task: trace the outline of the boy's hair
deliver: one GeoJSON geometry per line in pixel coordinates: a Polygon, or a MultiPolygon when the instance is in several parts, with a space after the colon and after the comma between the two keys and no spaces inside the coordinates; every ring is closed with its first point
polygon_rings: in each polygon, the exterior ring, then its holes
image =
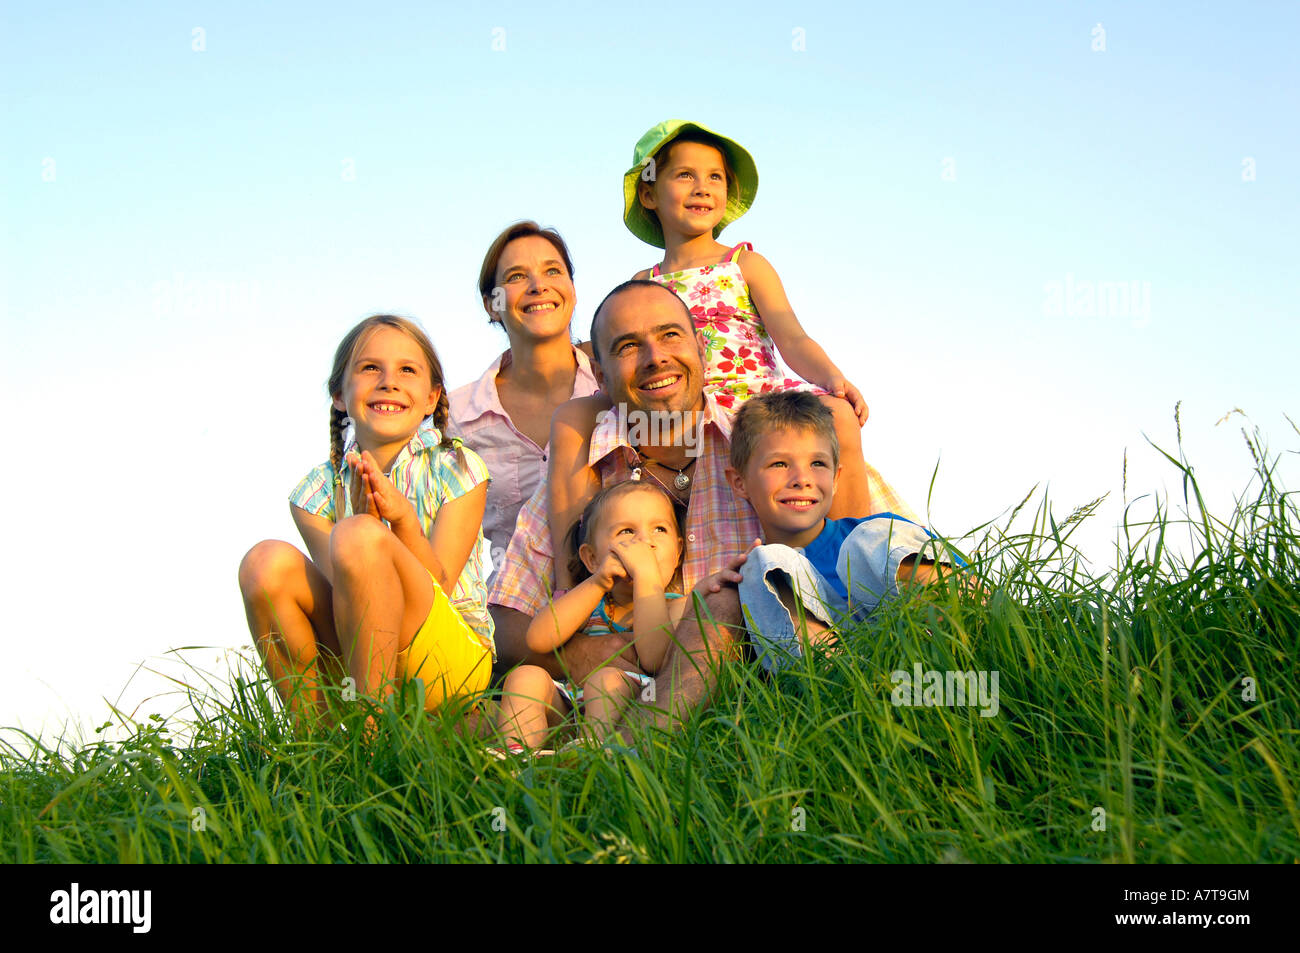
{"type": "MultiPolygon", "coordinates": [[[[443,446],[451,446],[451,439],[447,432],[449,404],[440,361],[427,334],[412,320],[394,315],[378,314],[364,319],[347,333],[336,350],[331,373],[327,381],[327,390],[331,398],[341,395],[348,366],[360,342],[371,330],[383,326],[403,331],[417,343],[429,365],[433,385],[440,389],[439,399],[432,415],[435,425],[441,433],[443,446]]],[[[347,417],[346,412],[338,409],[331,404],[329,428],[330,434],[330,461],[336,473],[341,473],[343,450],[343,422],[347,417]]]]}
{"type": "Polygon", "coordinates": [[[630,480],[604,487],[595,494],[585,507],[579,519],[570,528],[566,538],[566,546],[570,574],[576,584],[592,575],[579,556],[579,548],[590,539],[613,500],[634,492],[649,492],[657,494],[670,502],[679,539],[683,536],[682,516],[677,503],[665,490],[651,482],[630,480]]]}
{"type": "MultiPolygon", "coordinates": [[[[725,144],[718,137],[697,129],[687,129],[664,144],[652,155],[653,167],[657,176],[660,170],[664,168],[668,161],[672,147],[679,143],[694,143],[708,146],[717,150],[722,158],[726,180],[727,194],[730,199],[739,195],[740,185],[725,144]]],[[[653,210],[645,210],[657,219],[657,213],[653,210]]],[[[640,190],[638,186],[638,203],[640,200],[640,190]]]]}
{"type": "Polygon", "coordinates": [[[756,396],[745,402],[734,418],[730,447],[730,463],[736,471],[743,474],[751,459],[761,437],[775,430],[786,429],[810,430],[830,443],[833,465],[839,466],[839,447],[832,413],[817,396],[805,391],[781,391],[756,396]]]}
{"type": "MultiPolygon", "coordinates": [[[[569,251],[563,239],[555,229],[543,228],[533,221],[525,220],[513,224],[505,229],[493,240],[484,257],[481,267],[478,283],[480,295],[484,298],[491,298],[496,282],[496,273],[506,246],[517,239],[536,236],[547,240],[555,249],[564,264],[570,279],[575,275],[569,251]]],[[[490,323],[500,323],[498,319],[491,319],[490,323]]]]}

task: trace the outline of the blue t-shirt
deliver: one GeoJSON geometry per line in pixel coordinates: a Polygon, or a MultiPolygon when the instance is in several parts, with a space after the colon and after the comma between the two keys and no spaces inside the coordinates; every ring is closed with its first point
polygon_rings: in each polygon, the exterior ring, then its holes
{"type": "MultiPolygon", "coordinates": [[[[844,541],[859,524],[874,519],[892,519],[908,523],[913,522],[891,512],[882,512],[863,518],[844,518],[836,520],[826,520],[822,532],[803,549],[803,553],[826,582],[842,597],[847,599],[847,590],[837,573],[837,565],[840,549],[844,541]]],[[[927,535],[933,538],[933,534],[926,530],[927,535]]]]}

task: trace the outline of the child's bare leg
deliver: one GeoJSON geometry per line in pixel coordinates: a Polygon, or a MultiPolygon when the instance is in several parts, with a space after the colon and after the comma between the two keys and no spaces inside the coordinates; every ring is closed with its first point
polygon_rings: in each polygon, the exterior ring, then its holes
{"type": "Polygon", "coordinates": [[[301,714],[306,708],[324,712],[325,700],[318,686],[321,667],[337,674],[340,648],[333,624],[332,595],[328,581],[306,556],[290,544],[279,541],[265,541],[254,546],[244,558],[239,569],[239,581],[251,635],[278,693],[290,712],[301,714]]]}
{"type": "Polygon", "coordinates": [[[496,731],[499,719],[499,706],[486,702],[482,702],[473,708],[467,711],[455,722],[453,730],[463,738],[478,740],[484,740],[492,737],[496,731]]]}
{"type": "Polygon", "coordinates": [[[565,713],[560,707],[566,708],[549,674],[539,666],[525,665],[512,670],[505,681],[498,719],[499,730],[509,742],[518,743],[530,749],[543,747],[549,730],[560,723],[565,713]]]}
{"type": "Polygon", "coordinates": [[[918,560],[916,556],[908,556],[900,564],[897,576],[900,591],[906,588],[931,586],[954,576],[958,577],[958,584],[964,589],[974,593],[981,599],[986,599],[987,593],[973,574],[954,567],[947,563],[924,559],[918,560]]]}
{"type": "Polygon", "coordinates": [[[628,712],[626,722],[656,726],[668,730],[679,727],[692,712],[706,705],[715,690],[722,665],[739,658],[739,645],[745,634],[745,624],[738,592],[734,585],[723,585],[720,591],[701,595],[703,605],[687,609],[676,629],[667,655],[656,672],[655,687],[644,705],[628,712]]]}
{"type": "Polygon", "coordinates": [[[802,641],[809,645],[834,645],[837,641],[836,635],[829,625],[809,613],[806,608],[797,601],[787,576],[780,572],[773,572],[767,577],[777,597],[795,622],[802,641]]]}
{"type": "MultiPolygon", "coordinates": [[[[434,584],[427,570],[382,522],[370,515],[358,515],[339,522],[330,534],[330,556],[334,577],[334,616],[343,656],[359,690],[373,697],[384,697],[392,691],[397,654],[408,645],[428,615],[434,599],[434,584]]],[[[430,683],[438,674],[426,672],[421,675],[430,683]]]]}
{"type": "Polygon", "coordinates": [[[622,670],[611,666],[605,666],[592,673],[583,684],[584,713],[588,732],[594,741],[602,741],[613,733],[624,709],[632,699],[635,687],[622,670]]]}
{"type": "Polygon", "coordinates": [[[832,519],[869,516],[873,511],[861,437],[861,427],[857,417],[847,400],[831,396],[820,396],[821,401],[832,411],[839,448],[842,471],[828,516],[832,519]]]}
{"type": "Polygon", "coordinates": [[[552,417],[549,451],[547,484],[549,525],[552,537],[552,551],[555,555],[556,588],[567,589],[573,585],[565,555],[565,539],[570,528],[579,518],[585,505],[600,488],[600,478],[589,464],[590,438],[598,414],[612,406],[606,395],[599,394],[573,399],[558,407],[552,417]]]}

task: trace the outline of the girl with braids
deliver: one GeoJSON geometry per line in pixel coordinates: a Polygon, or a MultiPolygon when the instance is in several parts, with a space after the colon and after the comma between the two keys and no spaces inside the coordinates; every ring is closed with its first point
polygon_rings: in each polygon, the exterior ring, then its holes
{"type": "Polygon", "coordinates": [[[322,684],[336,684],[350,674],[358,691],[382,699],[401,681],[419,677],[426,685],[426,709],[433,710],[448,698],[482,691],[489,683],[494,654],[493,626],[486,609],[486,545],[481,530],[488,484],[487,468],[474,452],[445,436],[448,408],[440,362],[425,333],[409,319],[378,314],[362,321],[339,344],[327,386],[330,396],[330,461],[311,470],[290,495],[291,512],[311,559],[286,542],[265,541],[246,555],[239,574],[250,630],[281,699],[292,712],[324,711],[322,684]]]}

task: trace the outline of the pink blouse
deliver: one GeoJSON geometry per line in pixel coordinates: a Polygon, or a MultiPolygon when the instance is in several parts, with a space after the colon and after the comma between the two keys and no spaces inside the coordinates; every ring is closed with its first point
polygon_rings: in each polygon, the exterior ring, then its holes
{"type": "MultiPolygon", "coordinates": [[[[491,478],[482,530],[490,545],[494,578],[504,558],[521,506],[537,489],[547,468],[548,447],[540,447],[516,428],[500,402],[496,381],[497,374],[512,358],[508,349],[493,362],[479,379],[456,389],[448,395],[450,414],[448,432],[460,438],[485,461],[491,478]]],[[[574,347],[577,366],[572,397],[589,396],[599,390],[587,354],[574,347]]]]}

